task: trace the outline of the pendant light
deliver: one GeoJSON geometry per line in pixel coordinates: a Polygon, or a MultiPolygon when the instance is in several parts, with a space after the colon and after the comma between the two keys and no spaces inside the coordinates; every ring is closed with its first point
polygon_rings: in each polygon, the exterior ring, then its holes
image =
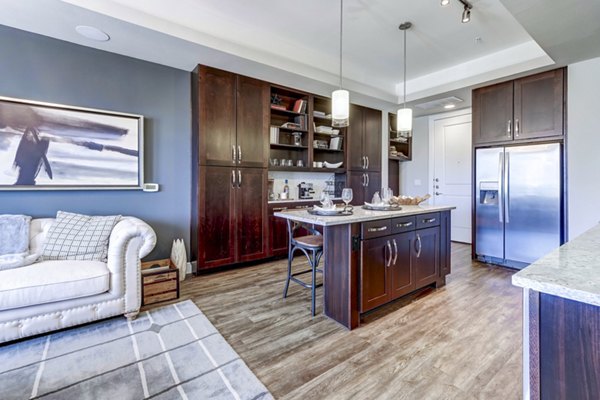
{"type": "Polygon", "coordinates": [[[340,53],[339,76],[339,89],[332,92],[332,127],[345,127],[349,125],[349,91],[342,89],[342,53],[343,21],[343,0],[340,0],[340,53]]]}
{"type": "Polygon", "coordinates": [[[397,110],[397,132],[401,133],[405,133],[408,137],[412,136],[412,109],[406,107],[406,62],[407,58],[406,55],[407,51],[406,40],[406,31],[411,28],[412,24],[411,22],[404,22],[398,28],[403,31],[404,35],[404,65],[403,72],[404,76],[403,81],[403,108],[397,110]]]}

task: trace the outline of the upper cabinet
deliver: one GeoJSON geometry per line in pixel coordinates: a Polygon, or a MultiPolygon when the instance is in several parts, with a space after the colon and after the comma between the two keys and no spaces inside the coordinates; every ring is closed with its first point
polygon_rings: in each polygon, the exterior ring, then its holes
{"type": "Polygon", "coordinates": [[[348,130],[347,162],[349,170],[381,171],[382,122],[382,111],[356,105],[351,105],[350,110],[350,118],[348,130]]]}
{"type": "Polygon", "coordinates": [[[500,143],[515,141],[557,137],[561,137],[564,132],[564,80],[564,69],[559,69],[473,90],[473,145],[480,145],[500,143]]]}
{"type": "Polygon", "coordinates": [[[269,88],[267,83],[228,72],[204,66],[199,66],[193,76],[198,79],[197,86],[198,93],[194,98],[199,99],[198,105],[199,127],[202,131],[199,136],[199,161],[200,165],[258,167],[266,167],[268,155],[268,144],[267,139],[269,88]]]}

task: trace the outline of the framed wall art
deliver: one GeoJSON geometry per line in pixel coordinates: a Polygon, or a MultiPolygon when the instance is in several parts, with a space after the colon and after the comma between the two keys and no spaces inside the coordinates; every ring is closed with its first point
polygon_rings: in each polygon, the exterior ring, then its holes
{"type": "Polygon", "coordinates": [[[138,115],[0,97],[0,190],[24,190],[140,189],[143,185],[143,117],[138,115]]]}

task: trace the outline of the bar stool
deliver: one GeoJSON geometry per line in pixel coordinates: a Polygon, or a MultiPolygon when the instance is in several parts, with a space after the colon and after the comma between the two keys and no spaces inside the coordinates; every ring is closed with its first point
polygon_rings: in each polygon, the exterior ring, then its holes
{"type": "Polygon", "coordinates": [[[316,288],[322,286],[322,284],[316,285],[316,272],[324,273],[318,266],[323,253],[323,237],[320,232],[313,228],[306,225],[287,220],[289,238],[288,257],[288,271],[286,283],[283,295],[286,299],[290,281],[294,281],[305,288],[311,289],[312,299],[311,311],[313,316],[315,316],[315,306],[316,288]],[[292,273],[292,262],[295,250],[301,250],[307,258],[311,269],[305,270],[300,272],[292,273]],[[311,272],[313,281],[309,284],[295,277],[311,272]],[[308,231],[309,235],[294,237],[295,232],[302,227],[308,231]]]}

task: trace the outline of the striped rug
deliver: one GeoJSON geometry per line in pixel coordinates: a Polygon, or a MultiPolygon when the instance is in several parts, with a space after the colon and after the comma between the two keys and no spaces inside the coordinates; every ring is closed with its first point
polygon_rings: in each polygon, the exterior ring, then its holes
{"type": "Polygon", "coordinates": [[[272,396],[194,303],[190,300],[142,313],[136,320],[129,322],[123,316],[10,344],[0,347],[0,399],[59,399],[63,400],[104,399],[116,400],[127,399],[272,399],[272,396]]]}

